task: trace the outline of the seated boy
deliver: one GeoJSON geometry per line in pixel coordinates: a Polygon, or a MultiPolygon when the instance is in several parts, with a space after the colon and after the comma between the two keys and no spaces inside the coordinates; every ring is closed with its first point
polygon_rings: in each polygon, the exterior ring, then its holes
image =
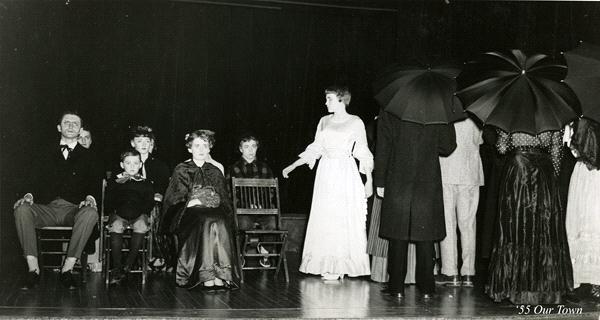
{"type": "MultiPolygon", "coordinates": [[[[239,144],[239,150],[241,154],[241,158],[229,167],[227,175],[227,180],[230,182],[232,177],[239,178],[256,178],[265,179],[274,177],[273,173],[269,166],[264,162],[257,159],[257,151],[260,145],[259,139],[251,135],[248,135],[241,138],[239,144]]],[[[258,222],[256,218],[252,220],[252,226],[243,226],[250,222],[242,220],[238,221],[240,229],[247,229],[251,228],[256,229],[270,229],[274,228],[273,222],[267,220],[258,222]]],[[[264,267],[268,267],[271,265],[266,255],[270,253],[261,245],[256,245],[257,252],[265,255],[265,257],[258,262],[264,267]]],[[[257,208],[261,206],[258,204],[250,204],[250,208],[257,208]]],[[[258,239],[251,239],[251,241],[258,241],[258,239]]]]}
{"type": "Polygon", "coordinates": [[[111,253],[113,264],[113,269],[110,284],[118,284],[123,280],[134,262],[135,262],[145,234],[149,229],[148,216],[154,205],[154,192],[152,184],[138,173],[142,166],[141,154],[135,150],[122,152],[120,166],[124,171],[116,176],[116,179],[109,182],[106,195],[105,210],[111,213],[108,229],[110,233],[111,244],[111,253]],[[123,243],[123,232],[130,225],[133,230],[129,247],[129,253],[123,266],[121,251],[123,243]]]}
{"type": "MultiPolygon", "coordinates": [[[[139,173],[153,186],[154,192],[154,200],[161,203],[168,184],[171,172],[167,164],[154,156],[153,151],[155,148],[155,137],[153,129],[147,126],[136,126],[131,128],[130,137],[130,143],[133,148],[140,153],[142,161],[142,168],[139,173]]],[[[155,271],[163,270],[166,266],[166,260],[173,260],[171,256],[171,252],[175,251],[174,245],[169,237],[162,235],[157,235],[154,239],[154,244],[153,257],[150,257],[150,267],[155,271]]],[[[153,217],[155,231],[160,228],[159,223],[160,219],[157,217],[153,217]]],[[[167,264],[174,265],[174,261],[171,261],[167,264]]]]}

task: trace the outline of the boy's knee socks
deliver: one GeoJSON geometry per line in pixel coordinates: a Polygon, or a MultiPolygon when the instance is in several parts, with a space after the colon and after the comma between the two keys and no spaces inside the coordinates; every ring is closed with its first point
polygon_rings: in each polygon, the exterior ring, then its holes
{"type": "Polygon", "coordinates": [[[111,246],[111,254],[113,262],[113,269],[117,269],[121,267],[122,263],[122,253],[123,235],[119,233],[110,232],[111,246]]]}
{"type": "Polygon", "coordinates": [[[138,252],[141,247],[144,240],[145,234],[143,233],[137,233],[133,232],[131,237],[131,241],[129,250],[129,254],[128,254],[125,266],[129,268],[130,267],[132,266],[135,261],[137,257],[138,252]]]}

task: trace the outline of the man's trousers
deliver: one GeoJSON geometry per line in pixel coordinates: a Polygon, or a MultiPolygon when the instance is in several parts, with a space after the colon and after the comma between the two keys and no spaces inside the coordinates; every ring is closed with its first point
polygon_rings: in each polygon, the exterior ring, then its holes
{"type": "Polygon", "coordinates": [[[80,208],[76,205],[62,199],[56,199],[47,205],[37,204],[30,205],[26,203],[21,205],[14,210],[15,223],[19,239],[25,255],[38,257],[36,233],[36,228],[51,226],[68,226],[73,227],[72,235],[69,244],[67,252],[67,257],[72,257],[79,258],[98,220],[98,214],[96,209],[88,206],[80,208]]]}
{"type": "Polygon", "coordinates": [[[449,276],[459,275],[458,270],[458,262],[457,223],[461,235],[462,267],[461,265],[460,275],[475,275],[476,233],[476,216],[479,199],[479,186],[443,184],[443,189],[444,211],[446,230],[446,238],[440,243],[442,266],[442,273],[449,276]]]}

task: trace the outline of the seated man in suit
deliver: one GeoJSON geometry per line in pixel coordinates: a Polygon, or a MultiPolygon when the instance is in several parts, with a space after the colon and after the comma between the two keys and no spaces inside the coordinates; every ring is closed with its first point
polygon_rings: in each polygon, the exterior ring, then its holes
{"type": "Polygon", "coordinates": [[[100,188],[99,177],[91,164],[93,163],[91,155],[87,149],[78,144],[78,138],[83,120],[76,112],[66,111],[60,116],[57,129],[60,134],[60,140],[58,144],[50,146],[49,150],[43,153],[43,162],[36,170],[32,170],[32,176],[25,178],[34,183],[29,188],[29,192],[16,202],[14,206],[14,215],[17,232],[29,270],[23,289],[30,289],[36,286],[39,281],[38,249],[36,239],[36,227],[55,226],[72,226],[73,230],[67,253],[60,276],[61,283],[70,289],[76,289],[76,283],[73,278],[72,270],[77,260],[81,255],[88,239],[98,220],[96,200],[100,188]]]}

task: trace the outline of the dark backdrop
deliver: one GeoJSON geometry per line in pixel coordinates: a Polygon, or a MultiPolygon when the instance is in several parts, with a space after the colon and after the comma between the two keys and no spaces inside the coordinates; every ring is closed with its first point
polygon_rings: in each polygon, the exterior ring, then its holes
{"type": "MultiPolygon", "coordinates": [[[[238,0],[216,5],[188,2],[150,1],[72,1],[0,1],[0,114],[1,118],[0,169],[0,237],[3,246],[16,244],[11,205],[23,193],[22,182],[31,175],[30,160],[45,156],[38,153],[40,145],[51,143],[59,137],[55,128],[60,110],[77,108],[92,129],[95,149],[106,163],[116,166],[117,154],[127,146],[126,132],[129,125],[142,123],[152,126],[157,134],[157,155],[172,166],[188,157],[183,140],[184,134],[194,129],[205,128],[217,131],[217,143],[213,151],[213,157],[227,166],[238,157],[236,140],[243,132],[252,132],[262,139],[260,158],[268,161],[276,173],[293,160],[312,140],[318,119],[325,114],[323,88],[333,83],[345,83],[354,91],[350,110],[367,122],[377,113],[378,107],[372,98],[371,83],[380,69],[393,62],[409,63],[447,60],[464,61],[483,51],[494,49],[520,48],[557,55],[582,40],[600,43],[600,34],[594,32],[600,21],[600,5],[596,3],[568,2],[476,2],[412,1],[322,0],[306,1],[320,6],[286,4],[282,1],[238,0]]],[[[281,183],[284,212],[308,214],[314,173],[303,167],[294,172],[292,179],[281,183]]]]}

